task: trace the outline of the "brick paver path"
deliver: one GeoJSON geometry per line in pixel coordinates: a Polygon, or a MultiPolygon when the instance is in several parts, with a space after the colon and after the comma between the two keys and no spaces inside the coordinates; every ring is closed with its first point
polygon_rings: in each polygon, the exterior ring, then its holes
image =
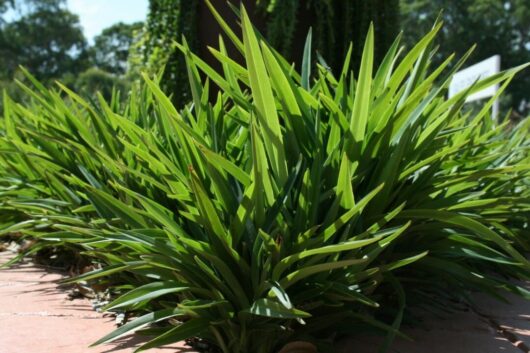
{"type": "MultiPolygon", "coordinates": [[[[105,316],[92,310],[90,302],[85,299],[69,300],[66,292],[58,287],[57,282],[64,277],[60,274],[52,273],[28,263],[23,263],[8,269],[0,269],[0,353],[132,353],[139,344],[138,339],[129,337],[119,340],[114,343],[91,348],[86,348],[92,343],[114,329],[114,318],[105,316]]],[[[147,353],[176,353],[193,352],[182,344],[178,344],[168,348],[148,350],[147,353]]],[[[7,262],[13,255],[7,252],[0,252],[0,264],[7,262]]]]}
{"type": "MultiPolygon", "coordinates": [[[[66,292],[58,287],[57,282],[64,277],[28,263],[24,263],[9,269],[0,269],[0,353],[132,353],[139,343],[138,338],[129,337],[112,344],[87,349],[90,344],[115,328],[113,319],[93,311],[89,301],[84,299],[69,300],[66,292]]],[[[458,312],[443,319],[426,315],[419,324],[420,328],[404,328],[403,332],[413,339],[413,342],[398,338],[389,352],[396,353],[530,353],[530,302],[515,296],[506,296],[512,304],[504,304],[479,294],[476,298],[476,311],[458,312]]],[[[376,353],[382,340],[377,337],[358,336],[340,341],[335,353],[376,353]]],[[[148,353],[175,353],[194,352],[182,344],[177,344],[172,346],[148,351],[148,353]]],[[[0,264],[5,262],[14,255],[7,252],[0,252],[0,264]]]]}

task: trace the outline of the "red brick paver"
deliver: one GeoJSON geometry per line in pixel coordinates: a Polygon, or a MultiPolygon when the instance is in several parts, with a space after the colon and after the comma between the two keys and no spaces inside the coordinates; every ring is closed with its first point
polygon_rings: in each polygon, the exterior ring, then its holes
{"type": "MultiPolygon", "coordinates": [[[[65,291],[59,289],[57,282],[64,277],[47,271],[26,262],[9,269],[0,269],[0,353],[132,353],[140,343],[139,337],[128,337],[113,343],[92,348],[86,347],[115,328],[114,319],[93,311],[89,301],[84,299],[69,300],[65,291]]],[[[506,297],[511,301],[510,305],[500,303],[482,295],[476,295],[476,311],[458,312],[443,319],[427,315],[423,317],[417,328],[403,328],[403,332],[414,341],[397,338],[388,353],[530,353],[530,302],[515,296],[506,297]]],[[[376,353],[383,339],[376,337],[371,337],[364,335],[341,340],[333,353],[376,353]]],[[[147,353],[174,353],[195,352],[180,342],[169,347],[150,350],[147,353]]],[[[12,254],[0,251],[0,264],[8,261],[12,254]]]]}
{"type": "MultiPolygon", "coordinates": [[[[111,344],[88,348],[90,344],[115,329],[114,319],[93,311],[89,301],[85,299],[69,300],[66,292],[58,287],[57,282],[64,277],[62,275],[48,272],[31,264],[26,263],[17,265],[9,269],[0,269],[0,353],[132,353],[139,345],[140,341],[136,338],[127,337],[111,344]]],[[[176,344],[171,346],[147,351],[149,353],[176,353],[193,352],[183,344],[176,344]]],[[[13,255],[7,252],[0,252],[0,264],[7,262],[13,255]]]]}

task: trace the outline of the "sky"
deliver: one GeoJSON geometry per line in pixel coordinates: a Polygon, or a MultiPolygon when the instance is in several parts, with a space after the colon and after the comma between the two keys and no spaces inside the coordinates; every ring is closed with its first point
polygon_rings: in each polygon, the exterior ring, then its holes
{"type": "Polygon", "coordinates": [[[138,21],[143,21],[146,19],[148,7],[148,0],[67,0],[67,6],[69,10],[79,16],[81,25],[83,28],[85,36],[90,43],[92,44],[94,36],[98,35],[104,29],[118,22],[132,23],[138,21]]]}

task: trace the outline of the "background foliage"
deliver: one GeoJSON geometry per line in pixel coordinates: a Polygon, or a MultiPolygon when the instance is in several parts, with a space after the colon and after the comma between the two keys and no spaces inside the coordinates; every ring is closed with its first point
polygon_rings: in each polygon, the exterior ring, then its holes
{"type": "Polygon", "coordinates": [[[181,105],[188,102],[191,98],[187,83],[187,77],[185,64],[183,56],[177,51],[173,43],[185,36],[191,47],[197,50],[198,42],[197,36],[198,30],[198,8],[199,0],[160,0],[149,2],[149,12],[146,25],[147,38],[144,49],[144,59],[147,64],[147,71],[154,73],[163,68],[162,84],[166,92],[172,96],[174,101],[181,105]]]}
{"type": "Polygon", "coordinates": [[[59,7],[59,3],[38,6],[15,20],[5,24],[2,29],[3,42],[2,47],[2,70],[0,74],[4,77],[12,77],[19,65],[23,65],[45,81],[65,75],[75,75],[81,72],[86,66],[86,41],[79,25],[77,16],[59,7]]]}
{"type": "MultiPolygon", "coordinates": [[[[399,0],[390,0],[364,1],[360,0],[346,1],[324,0],[320,1],[308,0],[276,1],[272,0],[243,0],[243,4],[252,9],[250,15],[267,40],[290,61],[298,61],[301,56],[304,40],[308,30],[312,27],[315,48],[333,70],[338,70],[352,40],[362,42],[371,21],[375,23],[375,33],[378,43],[375,53],[376,61],[380,60],[390,45],[399,29],[399,0]]],[[[179,83],[186,80],[183,76],[185,72],[184,58],[172,45],[173,40],[178,40],[184,35],[191,48],[207,55],[205,38],[201,36],[200,26],[217,26],[213,17],[202,14],[201,22],[197,21],[199,9],[206,7],[204,1],[192,0],[151,0],[147,28],[149,39],[146,49],[147,61],[154,55],[167,63],[162,82],[166,92],[172,95],[175,102],[180,105],[189,101],[190,93],[187,87],[179,83]]],[[[356,46],[352,56],[354,63],[359,63],[362,46],[356,46]]],[[[214,5],[228,8],[224,1],[216,1],[214,5]]],[[[229,23],[235,29],[236,23],[229,23]]],[[[150,59],[157,63],[161,61],[150,59]]]]}
{"type": "Polygon", "coordinates": [[[137,22],[132,24],[118,23],[113,25],[103,30],[99,35],[94,38],[94,44],[90,49],[90,53],[92,57],[93,64],[100,69],[113,74],[123,75],[127,73],[128,65],[128,60],[130,48],[140,34],[143,28],[143,22],[137,22]]]}
{"type": "MultiPolygon", "coordinates": [[[[479,44],[469,63],[478,61],[495,54],[501,54],[503,67],[511,67],[530,60],[530,2],[523,0],[469,0],[457,1],[435,0],[375,0],[371,1],[305,0],[280,1],[268,0],[244,0],[250,9],[249,13],[267,39],[290,61],[297,61],[301,57],[306,31],[312,26],[314,47],[332,70],[336,73],[351,41],[362,43],[369,22],[373,21],[378,45],[375,49],[375,61],[379,61],[400,28],[404,30],[404,44],[409,47],[419,38],[419,34],[429,30],[440,12],[445,25],[440,36],[441,49],[434,59],[435,65],[454,51],[461,56],[472,44],[479,44]]],[[[156,73],[166,65],[161,83],[167,93],[172,95],[173,101],[182,105],[189,101],[190,93],[187,89],[183,56],[171,44],[185,35],[190,47],[211,63],[215,61],[206,49],[197,18],[207,13],[203,0],[169,0],[151,1],[145,28],[140,24],[117,24],[106,29],[90,47],[80,31],[78,18],[66,9],[64,0],[3,0],[0,5],[0,53],[4,59],[0,63],[0,85],[13,93],[17,89],[11,83],[19,64],[23,64],[40,79],[46,82],[59,78],[64,82],[73,84],[77,75],[93,66],[114,76],[115,84],[120,85],[120,81],[138,81],[141,72],[156,73]],[[48,23],[43,30],[38,23],[48,23]],[[5,16],[7,9],[12,15],[5,16]],[[37,32],[46,35],[34,36],[37,32]]],[[[520,119],[530,111],[530,73],[521,73],[514,81],[501,103],[503,111],[514,108],[512,118],[520,119]]],[[[360,46],[353,45],[352,62],[354,67],[360,63],[360,46]]],[[[224,0],[217,0],[216,5],[230,12],[224,0]]],[[[214,20],[208,16],[205,21],[215,27],[214,20]]],[[[82,87],[79,81],[77,89],[88,92],[88,87],[82,87]]],[[[228,51],[234,53],[229,44],[228,51]]]]}
{"type": "MultiPolygon", "coordinates": [[[[530,61],[530,2],[525,0],[461,0],[457,1],[445,0],[401,0],[402,18],[402,26],[404,30],[406,42],[410,44],[417,40],[417,33],[428,30],[437,16],[441,15],[445,25],[440,37],[441,49],[433,61],[438,64],[448,55],[454,52],[460,55],[473,45],[477,44],[476,50],[469,63],[479,61],[496,54],[501,55],[501,64],[503,68],[510,67],[530,61]]],[[[530,72],[524,72],[515,78],[508,91],[508,96],[503,103],[505,110],[511,107],[515,110],[517,118],[525,117],[530,111],[530,72]]]]}
{"type": "Polygon", "coordinates": [[[127,74],[128,66],[129,48],[143,27],[142,23],[125,24],[118,23],[106,29],[94,39],[94,45],[89,45],[82,31],[78,16],[67,10],[65,0],[16,0],[1,2],[0,8],[0,54],[3,58],[0,62],[0,86],[15,95],[21,96],[16,86],[12,82],[14,78],[23,79],[18,69],[21,64],[47,85],[58,79],[74,87],[85,95],[94,96],[97,88],[106,93],[112,91],[113,86],[125,87],[130,84],[130,78],[127,74]]]}

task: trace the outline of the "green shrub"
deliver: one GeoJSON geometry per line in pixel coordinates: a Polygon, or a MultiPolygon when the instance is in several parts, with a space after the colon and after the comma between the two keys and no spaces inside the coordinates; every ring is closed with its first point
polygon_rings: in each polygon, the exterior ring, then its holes
{"type": "Polygon", "coordinates": [[[495,97],[478,112],[461,113],[467,95],[499,82],[502,91],[521,66],[490,77],[448,100],[445,94],[453,73],[461,67],[467,55],[447,71],[452,56],[440,67],[430,67],[433,43],[440,23],[407,53],[402,55],[398,38],[377,70],[373,67],[373,28],[368,33],[358,76],[346,64],[338,78],[321,66],[311,73],[311,43],[308,39],[300,74],[256,33],[242,8],[242,41],[218,18],[227,35],[247,59],[243,67],[227,56],[223,42],[212,51],[222,64],[222,73],[215,72],[183,43],[178,45],[186,57],[193,102],[179,113],[154,81],[145,76],[145,86],[132,92],[128,104],[107,104],[101,96],[98,106],[91,105],[65,87],[60,92],[44,88],[33,79],[35,88],[21,87],[33,98],[29,105],[18,105],[5,96],[5,114],[0,126],[0,201],[2,234],[17,231],[38,238],[41,245],[76,245],[104,267],[73,279],[80,282],[115,275],[117,298],[105,309],[131,311],[142,315],[96,342],[106,342],[158,322],[146,332],[157,335],[140,350],[192,337],[202,337],[225,353],[274,352],[291,340],[307,340],[321,343],[336,333],[358,332],[367,325],[388,333],[389,343],[401,323],[407,299],[432,302],[451,295],[457,298],[473,288],[498,296],[506,289],[528,296],[526,290],[510,284],[506,277],[529,278],[529,263],[520,251],[528,250],[529,173],[527,120],[510,135],[503,124],[495,127],[487,113],[495,97]],[[221,88],[215,99],[210,102],[212,84],[221,88]],[[396,317],[388,323],[387,314],[396,317]]]}
{"type": "Polygon", "coordinates": [[[127,92],[130,85],[126,78],[108,72],[95,67],[93,67],[81,73],[75,81],[74,86],[77,92],[81,95],[87,97],[94,96],[96,92],[99,92],[107,101],[111,99],[115,90],[123,92],[127,92]]]}

